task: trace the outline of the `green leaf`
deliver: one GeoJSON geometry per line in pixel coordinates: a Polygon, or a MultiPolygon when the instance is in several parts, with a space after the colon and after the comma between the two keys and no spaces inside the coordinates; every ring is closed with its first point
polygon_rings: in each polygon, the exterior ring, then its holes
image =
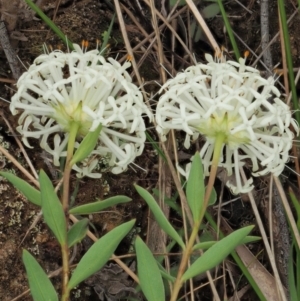
{"type": "Polygon", "coordinates": [[[82,258],[78,264],[72,275],[68,285],[69,289],[71,289],[95,273],[104,266],[111,256],[121,241],[129,232],[133,226],[136,220],[132,220],[117,227],[112,230],[102,237],[96,242],[92,246],[82,258]]]}
{"type": "Polygon", "coordinates": [[[289,188],[289,194],[292,202],[296,210],[297,222],[297,227],[299,231],[300,229],[300,205],[298,200],[292,189],[293,188],[289,188]]]}
{"type": "Polygon", "coordinates": [[[138,275],[140,282],[140,286],[147,300],[148,301],[165,301],[165,294],[163,282],[160,270],[157,265],[157,263],[151,252],[147,246],[140,237],[136,237],[135,245],[137,260],[137,265],[138,275]]]}
{"type": "Polygon", "coordinates": [[[163,151],[159,146],[159,143],[155,141],[147,131],[145,132],[146,136],[147,140],[148,140],[153,148],[163,160],[164,162],[168,162],[167,161],[166,157],[163,151]]]}
{"type": "Polygon", "coordinates": [[[121,196],[118,196],[112,197],[102,201],[98,201],[75,207],[69,210],[69,213],[72,214],[82,215],[83,214],[90,214],[98,212],[103,210],[107,208],[118,204],[125,203],[126,203],[132,200],[129,197],[120,195],[121,196]]]}
{"type": "Polygon", "coordinates": [[[202,10],[201,14],[203,17],[203,18],[207,19],[215,17],[216,15],[220,13],[220,8],[218,4],[214,3],[212,4],[211,4],[207,6],[202,10]]]}
{"type": "Polygon", "coordinates": [[[185,249],[185,245],[181,238],[175,229],[174,229],[165,216],[155,200],[149,192],[143,188],[137,185],[134,185],[137,191],[141,197],[145,200],[153,214],[155,218],[161,229],[162,229],[172,238],[183,248],[181,249],[185,249]]]}
{"type": "Polygon", "coordinates": [[[25,266],[28,279],[32,297],[34,301],[57,301],[59,300],[56,292],[51,282],[48,277],[39,264],[31,254],[27,250],[23,250],[22,258],[25,266]]]}
{"type": "Polygon", "coordinates": [[[186,190],[187,201],[191,210],[193,216],[194,222],[199,222],[201,210],[203,206],[204,200],[205,188],[204,183],[203,168],[200,156],[198,151],[193,157],[191,168],[189,176],[187,183],[186,190]]]}
{"type": "MultiPolygon", "coordinates": [[[[176,193],[175,196],[170,198],[169,198],[164,195],[163,198],[164,202],[171,208],[180,216],[182,216],[182,212],[181,207],[177,204],[175,200],[178,196],[176,193]]],[[[161,194],[159,190],[155,188],[153,188],[152,191],[153,195],[157,197],[160,197],[161,194]]]]}
{"type": "MultiPolygon", "coordinates": [[[[201,249],[204,250],[208,249],[213,246],[213,245],[217,243],[217,241],[209,241],[205,242],[199,243],[195,245],[194,244],[193,251],[201,249]]],[[[246,236],[245,239],[244,237],[240,243],[241,244],[245,244],[261,240],[261,237],[255,236],[246,236]]]]}
{"type": "Polygon", "coordinates": [[[72,166],[78,162],[80,162],[90,155],[90,154],[94,149],[98,141],[99,137],[102,127],[101,123],[93,132],[90,131],[84,138],[75,152],[70,163],[71,167],[72,166]]]}
{"type": "MultiPolygon", "coordinates": [[[[290,298],[290,300],[296,301],[300,300],[297,291],[296,283],[295,283],[297,278],[295,277],[294,268],[294,262],[293,249],[293,245],[290,249],[290,254],[288,262],[288,283],[290,298]]],[[[298,260],[299,262],[299,252],[297,255],[296,265],[298,260]]],[[[297,273],[297,276],[299,276],[299,273],[297,273]]]]}
{"type": "Polygon", "coordinates": [[[239,49],[235,39],[234,33],[231,26],[231,21],[230,23],[228,15],[227,13],[222,2],[222,0],[217,0],[223,19],[227,34],[228,34],[230,41],[236,57],[237,62],[241,56],[240,55],[239,49]]]}
{"type": "Polygon", "coordinates": [[[217,265],[229,255],[242,241],[250,232],[254,226],[248,226],[233,232],[231,234],[219,241],[210,248],[193,263],[184,274],[181,280],[185,281],[193,277],[209,270],[217,265]]]}
{"type": "Polygon", "coordinates": [[[156,260],[156,262],[160,270],[160,272],[163,278],[167,280],[172,282],[173,284],[176,280],[176,278],[171,275],[170,276],[170,272],[169,274],[164,267],[156,260]]]}
{"type": "Polygon", "coordinates": [[[79,242],[85,237],[86,233],[87,233],[89,220],[86,218],[84,218],[73,225],[67,234],[67,243],[69,248],[73,246],[75,244],[79,242]]]}
{"type": "Polygon", "coordinates": [[[30,0],[25,0],[29,7],[39,15],[43,21],[47,24],[58,37],[61,38],[64,43],[72,50],[74,50],[73,44],[72,43],[55,24],[52,20],[48,18],[40,8],[30,0]]]}
{"type": "Polygon", "coordinates": [[[208,203],[208,206],[214,205],[217,199],[217,194],[214,187],[213,188],[210,195],[208,203]]]}
{"type": "Polygon", "coordinates": [[[196,31],[194,37],[194,42],[196,42],[196,43],[200,40],[205,40],[205,34],[201,26],[197,25],[199,24],[197,23],[196,31]]]}
{"type": "Polygon", "coordinates": [[[62,245],[66,243],[67,231],[66,220],[62,205],[55,191],[51,181],[43,170],[41,170],[39,176],[40,187],[41,191],[42,209],[44,219],[46,223],[52,231],[60,244],[62,245]]]}
{"type": "Polygon", "coordinates": [[[110,37],[110,35],[112,31],[113,26],[115,18],[115,14],[114,14],[111,20],[110,25],[108,29],[108,31],[104,31],[102,35],[103,39],[100,51],[99,51],[102,55],[103,50],[108,46],[108,42],[110,37]]]}
{"type": "Polygon", "coordinates": [[[40,191],[39,191],[27,183],[27,182],[16,176],[11,173],[5,172],[0,172],[0,175],[7,179],[9,182],[13,184],[15,188],[16,188],[32,203],[36,205],[41,206],[41,196],[40,191]]]}
{"type": "MultiPolygon", "coordinates": [[[[175,0],[170,0],[170,6],[171,8],[175,6],[175,4],[179,1],[175,0]]],[[[181,6],[186,5],[186,1],[184,0],[180,0],[178,4],[178,6],[181,6]]]]}

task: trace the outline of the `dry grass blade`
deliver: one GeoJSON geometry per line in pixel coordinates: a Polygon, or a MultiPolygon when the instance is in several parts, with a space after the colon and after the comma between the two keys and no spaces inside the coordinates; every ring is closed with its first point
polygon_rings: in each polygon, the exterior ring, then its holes
{"type": "MultiPolygon", "coordinates": [[[[156,43],[154,43],[156,39],[155,31],[150,34],[149,35],[146,31],[138,21],[131,11],[125,6],[126,5],[121,4],[121,7],[131,19],[136,26],[137,26],[140,31],[145,37],[145,38],[143,41],[133,48],[133,52],[134,51],[138,48],[142,47],[146,42],[148,42],[152,45],[153,45],[154,50],[157,50],[158,49],[156,43]]],[[[163,58],[165,67],[171,70],[172,68],[171,64],[170,63],[165,56],[163,58]]],[[[163,25],[159,27],[158,26],[158,30],[163,30],[161,29],[166,26],[163,25]]],[[[146,51],[143,56],[140,60],[139,65],[142,60],[145,55],[146,57],[146,51]]],[[[127,58],[125,56],[120,60],[121,62],[123,61],[127,58]]]]}
{"type": "Polygon", "coordinates": [[[239,256],[256,282],[262,292],[268,301],[278,301],[282,299],[279,297],[276,289],[274,289],[276,286],[276,281],[274,278],[258,260],[249,250],[248,248],[243,245],[241,245],[236,248],[236,251],[239,256]]]}
{"type": "Polygon", "coordinates": [[[132,65],[139,84],[141,87],[142,85],[142,80],[138,69],[133,51],[130,43],[128,37],[121,9],[120,4],[118,0],[114,0],[115,6],[116,11],[120,27],[124,41],[126,48],[128,53],[131,58],[132,65]]]}
{"type": "MultiPolygon", "coordinates": [[[[259,261],[249,250],[246,246],[240,244],[235,250],[244,264],[248,269],[249,272],[257,284],[261,291],[268,301],[277,301],[282,300],[278,296],[277,290],[274,290],[274,287],[276,287],[276,282],[274,278],[267,270],[259,261]]],[[[222,218],[222,225],[225,229],[229,233],[233,231],[227,222],[222,218]]]]}
{"type": "MultiPolygon", "coordinates": [[[[135,46],[134,46],[132,50],[135,51],[137,50],[146,43],[150,41],[150,39],[156,40],[155,33],[153,32],[148,35],[144,30],[142,32],[146,38],[144,39],[135,46]]],[[[171,16],[169,16],[166,20],[170,22],[171,21],[176,18],[184,12],[188,8],[184,7],[183,7],[171,16]]],[[[161,32],[167,25],[166,24],[162,24],[158,27],[161,32]]],[[[120,63],[125,61],[127,59],[127,55],[124,55],[119,61],[120,63]]],[[[167,67],[168,67],[172,68],[170,63],[167,60],[167,67]]],[[[129,10],[123,6],[122,5],[122,10],[124,7],[124,11],[126,12],[129,10]]],[[[133,16],[132,15],[130,11],[129,12],[129,17],[133,16]]],[[[132,18],[132,20],[135,24],[135,18],[132,18]]],[[[156,46],[157,45],[153,46],[156,47],[156,46]]]]}
{"type": "Polygon", "coordinates": [[[28,165],[36,179],[38,178],[38,175],[27,153],[23,145],[16,134],[14,130],[11,126],[8,120],[6,119],[4,114],[3,111],[0,111],[0,115],[5,122],[8,127],[10,132],[12,133],[14,137],[16,142],[21,150],[28,165]]]}
{"type": "Polygon", "coordinates": [[[150,5],[152,17],[152,23],[156,37],[157,41],[157,51],[158,59],[160,67],[160,72],[161,78],[163,83],[165,83],[167,79],[165,69],[163,68],[164,62],[164,55],[163,48],[160,36],[160,32],[159,32],[157,19],[155,11],[156,11],[154,0],[150,0],[150,5]]]}
{"type": "Polygon", "coordinates": [[[31,182],[37,187],[39,187],[39,182],[23,167],[10,153],[1,146],[0,147],[0,152],[9,160],[26,176],[29,180],[31,182]]]}
{"type": "Polygon", "coordinates": [[[207,25],[196,6],[192,0],[186,0],[187,3],[189,7],[193,13],[199,24],[205,33],[213,48],[217,56],[221,56],[222,54],[222,53],[217,43],[207,25]]]}
{"type": "MultiPolygon", "coordinates": [[[[167,19],[162,16],[160,12],[157,11],[157,9],[155,9],[155,12],[158,17],[163,21],[165,25],[169,28],[172,33],[176,38],[182,46],[186,52],[190,57],[193,62],[194,60],[194,58],[192,54],[180,37],[174,29],[169,23],[167,19]]],[[[148,1],[144,0],[145,3],[150,7],[151,7],[150,3],[148,1]]]]}

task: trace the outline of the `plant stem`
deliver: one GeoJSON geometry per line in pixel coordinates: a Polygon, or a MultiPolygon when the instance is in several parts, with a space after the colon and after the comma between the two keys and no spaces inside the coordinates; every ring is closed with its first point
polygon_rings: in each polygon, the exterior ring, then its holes
{"type": "Polygon", "coordinates": [[[223,134],[221,132],[216,138],[214,148],[213,157],[208,184],[206,188],[204,199],[204,203],[201,212],[199,220],[202,221],[203,218],[207,208],[211,193],[213,189],[216,176],[218,167],[218,165],[223,147],[224,142],[225,138],[223,134]]]}
{"type": "Polygon", "coordinates": [[[69,249],[67,243],[61,246],[62,258],[62,265],[63,263],[62,270],[62,296],[61,300],[64,301],[68,301],[69,299],[70,291],[68,286],[69,276],[69,249]]]}
{"type": "Polygon", "coordinates": [[[216,137],[214,148],[212,164],[209,179],[204,198],[203,207],[201,208],[201,212],[199,220],[194,222],[193,228],[185,250],[184,250],[174,285],[170,301],[176,301],[180,290],[183,283],[181,279],[186,269],[195,241],[197,237],[200,226],[208,204],[209,200],[214,184],[216,176],[219,161],[220,157],[222,151],[225,138],[222,134],[216,137]]]}
{"type": "Polygon", "coordinates": [[[64,212],[67,214],[68,210],[69,202],[69,194],[70,176],[72,168],[72,166],[70,166],[70,162],[72,158],[74,150],[74,147],[78,130],[79,126],[79,124],[75,122],[74,121],[70,128],[68,145],[67,150],[67,155],[63,178],[63,191],[62,204],[64,212]]]}
{"type": "MultiPolygon", "coordinates": [[[[70,127],[69,138],[67,149],[67,155],[63,178],[63,189],[62,204],[65,215],[66,221],[66,225],[68,225],[69,220],[68,216],[69,198],[70,176],[72,168],[70,164],[74,151],[74,147],[79,127],[79,123],[73,122],[70,127]]],[[[62,261],[62,296],[61,301],[69,301],[70,290],[68,286],[69,278],[69,249],[66,241],[65,243],[61,245],[62,261]]]]}

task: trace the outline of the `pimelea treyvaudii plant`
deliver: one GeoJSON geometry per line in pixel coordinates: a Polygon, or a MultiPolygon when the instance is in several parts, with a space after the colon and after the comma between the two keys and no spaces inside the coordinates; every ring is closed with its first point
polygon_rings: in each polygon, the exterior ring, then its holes
{"type": "MultiPolygon", "coordinates": [[[[166,82],[160,89],[161,96],[158,102],[156,112],[157,130],[163,140],[171,129],[183,131],[187,134],[183,145],[188,149],[192,142],[200,136],[204,138],[205,142],[199,154],[202,160],[205,174],[209,179],[203,200],[199,196],[196,202],[201,202],[198,213],[192,212],[194,217],[193,229],[183,254],[171,299],[171,301],[175,301],[183,281],[187,279],[185,271],[190,253],[193,248],[197,233],[206,209],[213,186],[218,167],[223,167],[227,172],[229,176],[234,174],[235,182],[226,182],[234,194],[250,192],[253,187],[253,178],[248,179],[243,185],[240,172],[240,168],[246,164],[251,167],[253,176],[259,176],[271,173],[277,176],[281,173],[288,159],[294,135],[293,130],[298,133],[298,126],[291,113],[290,109],[280,98],[281,94],[275,86],[275,80],[272,76],[266,79],[262,77],[257,69],[246,66],[246,58],[240,58],[239,62],[227,61],[222,57],[215,60],[211,55],[205,54],[207,63],[200,63],[190,67],[166,82]]],[[[185,170],[179,168],[188,178],[191,171],[190,163],[185,170]]]]}
{"type": "Polygon", "coordinates": [[[145,141],[145,125],[142,116],[144,114],[151,118],[151,114],[144,103],[142,95],[137,86],[133,84],[131,78],[126,70],[131,65],[129,60],[122,65],[112,58],[105,59],[97,49],[83,52],[78,45],[74,45],[76,51],[68,53],[57,50],[47,54],[40,55],[18,81],[17,86],[18,90],[12,98],[10,106],[11,112],[15,115],[20,113],[18,131],[22,135],[22,139],[25,145],[31,147],[28,138],[35,138],[40,139],[40,147],[53,156],[53,162],[55,166],[59,166],[59,159],[67,154],[66,149],[71,133],[76,125],[76,138],[75,149],[89,131],[93,131],[101,124],[102,128],[95,148],[89,156],[78,165],[73,166],[79,176],[100,177],[101,174],[92,172],[101,158],[107,157],[113,173],[119,173],[125,170],[143,150],[145,141]]]}
{"type": "MultiPolygon", "coordinates": [[[[210,166],[215,165],[225,168],[229,176],[235,173],[235,183],[227,182],[233,193],[245,193],[251,191],[253,187],[251,178],[243,185],[239,170],[247,161],[251,162],[252,175],[261,176],[271,172],[275,175],[280,174],[289,158],[289,153],[294,135],[292,129],[298,130],[298,126],[292,116],[290,109],[280,98],[280,92],[275,86],[275,80],[272,76],[267,79],[262,77],[257,69],[245,65],[246,59],[240,58],[239,62],[230,61],[214,60],[211,55],[206,54],[207,64],[199,64],[190,67],[169,81],[159,91],[163,93],[158,102],[156,114],[157,130],[164,140],[170,129],[186,131],[184,146],[189,149],[192,140],[197,139],[201,134],[205,139],[205,143],[200,152],[206,177],[210,174],[210,166]]],[[[186,168],[188,173],[190,163],[186,168]]]]}
{"type": "MultiPolygon", "coordinates": [[[[39,56],[18,81],[16,94],[12,97],[10,108],[14,115],[20,114],[17,128],[25,145],[30,146],[28,138],[40,139],[40,147],[53,156],[53,164],[59,167],[61,158],[66,157],[63,173],[62,197],[55,190],[51,181],[43,170],[39,175],[39,191],[23,180],[9,173],[0,172],[0,174],[11,182],[26,196],[28,200],[42,208],[43,218],[55,236],[61,247],[62,261],[62,288],[61,301],[69,300],[71,289],[100,269],[109,259],[124,236],[128,234],[135,222],[134,220],[125,223],[113,229],[96,242],[81,259],[70,277],[69,250],[87,234],[89,220],[85,218],[76,223],[69,229],[69,217],[76,222],[74,215],[88,215],[102,210],[110,206],[130,201],[130,197],[116,196],[103,201],[94,202],[69,208],[69,191],[71,169],[75,170],[79,177],[87,176],[96,178],[102,175],[92,171],[103,157],[108,159],[112,172],[117,174],[125,170],[143,150],[145,141],[145,124],[142,115],[152,117],[137,86],[133,82],[126,69],[131,66],[128,60],[122,65],[112,58],[105,59],[97,50],[83,51],[78,45],[74,45],[75,51],[66,53],[57,50],[39,56]]],[[[24,250],[23,259],[26,269],[32,296],[35,301],[58,300],[56,291],[45,273],[33,256],[24,250]]]]}

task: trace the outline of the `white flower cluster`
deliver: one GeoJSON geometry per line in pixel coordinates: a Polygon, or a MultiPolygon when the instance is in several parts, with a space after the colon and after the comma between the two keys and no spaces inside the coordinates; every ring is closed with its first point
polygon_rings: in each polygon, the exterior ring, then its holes
{"type": "MultiPolygon", "coordinates": [[[[298,126],[292,117],[289,107],[279,99],[280,93],[274,85],[275,81],[273,77],[266,79],[261,76],[258,70],[245,65],[245,59],[240,58],[239,62],[229,61],[214,61],[211,55],[206,55],[207,64],[199,64],[190,67],[169,81],[161,88],[160,93],[163,93],[158,102],[156,112],[157,130],[164,140],[170,129],[183,130],[186,134],[184,146],[189,149],[191,141],[197,139],[200,134],[206,139],[200,153],[204,167],[205,175],[209,175],[210,167],[216,139],[223,139],[223,144],[219,166],[225,168],[229,176],[235,173],[235,183],[226,183],[234,193],[249,192],[253,187],[251,178],[243,186],[239,170],[246,162],[251,166],[253,176],[261,176],[270,172],[276,175],[280,174],[289,158],[289,153],[294,135],[292,129],[298,133],[298,126]]],[[[186,175],[188,175],[190,166],[187,166],[186,175]]]]}
{"type": "Polygon", "coordinates": [[[74,45],[76,50],[70,53],[66,53],[59,51],[54,51],[48,54],[40,55],[18,81],[16,94],[12,98],[10,109],[14,115],[21,113],[18,121],[19,125],[17,129],[22,136],[24,144],[30,147],[28,138],[35,138],[40,139],[40,146],[52,155],[55,166],[59,166],[59,159],[66,155],[66,148],[68,141],[70,126],[74,121],[80,124],[78,135],[78,143],[89,131],[93,131],[101,124],[102,128],[96,148],[88,158],[78,166],[72,167],[78,172],[78,176],[101,177],[100,173],[93,173],[93,169],[97,166],[99,160],[103,157],[109,157],[109,164],[112,168],[112,173],[119,173],[125,170],[144,149],[145,137],[145,125],[142,116],[146,114],[151,119],[151,114],[144,102],[141,92],[132,82],[131,78],[126,70],[131,65],[128,61],[121,65],[115,60],[111,58],[107,59],[100,55],[98,50],[83,52],[78,45],[74,45]]]}

